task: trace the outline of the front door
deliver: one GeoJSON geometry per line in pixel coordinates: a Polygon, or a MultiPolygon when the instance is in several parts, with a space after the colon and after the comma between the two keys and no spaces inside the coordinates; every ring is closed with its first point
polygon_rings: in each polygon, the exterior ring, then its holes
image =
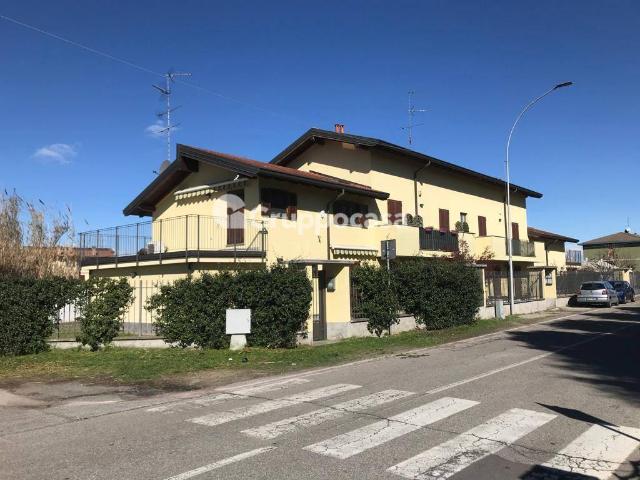
{"type": "Polygon", "coordinates": [[[312,283],[313,289],[312,296],[312,337],[313,341],[319,341],[327,339],[327,331],[325,311],[326,287],[326,272],[323,270],[319,270],[317,265],[312,266],[312,283]]]}

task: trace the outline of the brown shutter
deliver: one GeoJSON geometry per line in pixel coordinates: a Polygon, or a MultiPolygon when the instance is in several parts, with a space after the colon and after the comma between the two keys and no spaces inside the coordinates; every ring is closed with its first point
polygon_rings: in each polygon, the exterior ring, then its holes
{"type": "Polygon", "coordinates": [[[403,202],[389,199],[387,203],[388,203],[388,224],[402,224],[402,203],[403,202]]]}
{"type": "Polygon", "coordinates": [[[478,235],[483,237],[487,236],[486,217],[482,216],[478,216],[478,235]]]}
{"type": "Polygon", "coordinates": [[[519,227],[518,223],[514,222],[512,222],[512,239],[517,240],[519,240],[519,227]]]}
{"type": "Polygon", "coordinates": [[[290,220],[296,220],[297,218],[297,207],[295,206],[289,206],[286,211],[287,217],[290,220]]]}
{"type": "Polygon", "coordinates": [[[440,231],[445,232],[450,230],[449,215],[449,210],[445,209],[439,209],[439,227],[440,231]]]}

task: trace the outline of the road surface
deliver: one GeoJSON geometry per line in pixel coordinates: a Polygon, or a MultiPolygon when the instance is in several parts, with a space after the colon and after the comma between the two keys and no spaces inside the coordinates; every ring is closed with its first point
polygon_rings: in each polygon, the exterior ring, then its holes
{"type": "Polygon", "coordinates": [[[640,478],[640,305],[610,309],[596,309],[548,322],[425,350],[197,392],[165,394],[147,398],[130,398],[111,393],[94,394],[41,405],[0,408],[0,479],[151,479],[155,480],[218,479],[477,479],[547,479],[640,478]]]}

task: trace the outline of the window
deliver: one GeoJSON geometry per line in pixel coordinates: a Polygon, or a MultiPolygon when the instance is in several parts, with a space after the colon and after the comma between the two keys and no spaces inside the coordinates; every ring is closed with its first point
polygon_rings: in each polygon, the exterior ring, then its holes
{"type": "Polygon", "coordinates": [[[285,218],[291,220],[296,220],[297,214],[297,197],[295,193],[293,193],[277,189],[267,188],[261,188],[261,197],[262,215],[274,218],[285,218]]]}
{"type": "Polygon", "coordinates": [[[439,209],[439,228],[441,232],[451,231],[450,230],[449,215],[449,211],[445,209],[439,209]]]}
{"type": "Polygon", "coordinates": [[[368,206],[354,202],[348,201],[338,201],[333,205],[334,223],[338,225],[357,226],[366,227],[366,216],[368,213],[368,206]]]}
{"type": "Polygon", "coordinates": [[[402,225],[403,221],[402,212],[402,201],[393,200],[389,199],[387,202],[388,214],[388,223],[394,225],[402,225]]]}
{"type": "Polygon", "coordinates": [[[467,222],[467,213],[461,212],[460,212],[460,223],[463,224],[467,222]]]}
{"type": "Polygon", "coordinates": [[[482,216],[478,216],[478,235],[482,237],[488,236],[487,235],[486,217],[482,216]]]}

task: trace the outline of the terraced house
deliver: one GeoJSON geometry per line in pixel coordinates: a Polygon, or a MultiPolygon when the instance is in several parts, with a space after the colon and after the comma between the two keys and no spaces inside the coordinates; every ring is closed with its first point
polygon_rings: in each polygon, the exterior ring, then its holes
{"type": "MultiPolygon", "coordinates": [[[[138,296],[131,310],[131,327],[152,322],[142,307],[146,297],[158,284],[206,271],[214,272],[226,268],[255,268],[266,262],[287,262],[305,266],[315,288],[309,322],[311,340],[357,335],[367,331],[357,313],[357,297],[350,289],[350,269],[356,262],[381,260],[381,241],[394,239],[397,258],[451,256],[461,252],[476,264],[486,283],[486,305],[507,299],[507,228],[512,233],[517,296],[518,301],[555,299],[555,269],[563,269],[564,254],[549,256],[549,232],[529,230],[527,219],[527,200],[542,198],[542,193],[512,184],[511,225],[506,224],[504,181],[376,138],[346,134],[341,124],[333,131],[310,129],[268,163],[178,144],[175,161],[163,171],[123,210],[126,215],[148,217],[147,221],[80,234],[82,253],[92,248],[111,248],[113,256],[86,256],[81,260],[84,275],[123,276],[130,278],[138,296]]],[[[554,248],[563,250],[568,237],[556,236],[554,248]]],[[[405,319],[401,328],[412,328],[412,319],[405,319]]]]}

